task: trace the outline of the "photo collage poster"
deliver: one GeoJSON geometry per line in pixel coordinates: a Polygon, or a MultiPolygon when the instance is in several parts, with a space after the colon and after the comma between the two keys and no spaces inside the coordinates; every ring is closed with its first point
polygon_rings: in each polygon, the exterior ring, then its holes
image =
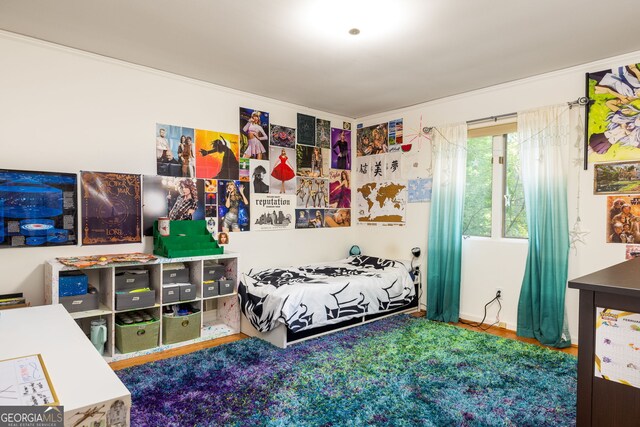
{"type": "Polygon", "coordinates": [[[402,171],[404,151],[401,147],[404,141],[403,134],[403,119],[397,119],[389,122],[377,124],[365,127],[359,126],[356,132],[356,144],[357,154],[353,171],[353,178],[356,182],[355,201],[356,216],[358,224],[377,225],[404,225],[406,220],[406,206],[408,202],[408,183],[402,171]]]}
{"type": "Polygon", "coordinates": [[[138,243],[142,242],[141,199],[141,176],[136,174],[128,174],[82,171],[81,175],[82,225],[82,245],[92,245],[126,243],[138,243]]]}
{"type": "Polygon", "coordinates": [[[77,174],[23,171],[0,169],[0,248],[72,245],[77,244],[78,235],[77,182],[77,174]]]}

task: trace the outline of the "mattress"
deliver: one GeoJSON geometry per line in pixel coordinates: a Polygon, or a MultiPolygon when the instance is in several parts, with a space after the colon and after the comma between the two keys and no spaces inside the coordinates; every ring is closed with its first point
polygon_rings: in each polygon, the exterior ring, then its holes
{"type": "Polygon", "coordinates": [[[296,332],[336,323],[362,316],[396,309],[409,304],[415,296],[415,287],[405,262],[360,255],[328,263],[318,263],[295,267],[265,269],[244,274],[239,282],[239,298],[242,312],[254,327],[261,332],[267,332],[282,324],[286,325],[290,330],[296,332]]]}

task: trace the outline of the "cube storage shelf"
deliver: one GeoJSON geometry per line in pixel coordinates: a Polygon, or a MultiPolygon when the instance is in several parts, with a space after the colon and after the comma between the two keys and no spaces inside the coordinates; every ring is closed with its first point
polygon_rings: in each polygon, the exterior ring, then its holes
{"type": "MultiPolygon", "coordinates": [[[[167,258],[159,257],[150,263],[123,263],[116,266],[97,266],[81,269],[89,278],[89,284],[99,290],[99,308],[69,313],[88,336],[92,319],[103,318],[107,321],[107,339],[104,356],[108,362],[154,353],[177,347],[239,333],[240,329],[240,313],[237,295],[239,256],[235,253],[224,254],[181,258],[167,258]],[[150,314],[159,321],[158,338],[154,347],[122,353],[116,344],[116,329],[121,329],[118,333],[118,341],[122,347],[122,328],[116,328],[116,314],[131,312],[137,310],[150,314]],[[119,269],[145,268],[149,273],[149,287],[155,291],[155,299],[152,305],[144,307],[116,310],[116,284],[115,275],[119,269]],[[163,301],[163,278],[170,270],[165,270],[165,264],[183,262],[189,269],[189,283],[195,285],[195,298],[189,293],[189,300],[167,303],[163,301]],[[206,296],[205,287],[212,284],[205,279],[206,272],[215,265],[233,285],[233,293],[211,296],[206,296]],[[162,310],[165,305],[184,303],[198,310],[197,315],[192,315],[185,319],[163,316],[162,310]]],[[[80,269],[63,265],[56,260],[48,260],[45,265],[45,304],[60,304],[59,279],[61,273],[80,269]]],[[[136,347],[135,343],[127,345],[125,351],[136,347]]],[[[146,341],[142,347],[150,346],[146,341]]]]}

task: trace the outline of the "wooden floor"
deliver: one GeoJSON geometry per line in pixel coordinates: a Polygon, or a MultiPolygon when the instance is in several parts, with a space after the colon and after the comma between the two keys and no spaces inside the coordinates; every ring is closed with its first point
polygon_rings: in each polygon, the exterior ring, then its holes
{"type": "MultiPolygon", "coordinates": [[[[112,369],[117,370],[177,356],[235,341],[241,340],[249,337],[240,333],[212,340],[185,346],[166,351],[110,363],[112,369]]],[[[545,347],[535,339],[518,337],[515,332],[507,329],[499,328],[495,326],[490,328],[486,331],[481,331],[480,329],[460,323],[452,323],[456,326],[474,331],[487,333],[509,339],[514,339],[520,341],[545,347]]],[[[561,351],[576,356],[578,353],[578,349],[575,345],[569,348],[561,349],[546,347],[552,350],[561,351]]],[[[411,314],[416,317],[422,317],[426,314],[422,311],[411,314]]],[[[468,320],[460,319],[468,323],[468,320]]],[[[484,328],[489,325],[483,325],[484,328]]]]}

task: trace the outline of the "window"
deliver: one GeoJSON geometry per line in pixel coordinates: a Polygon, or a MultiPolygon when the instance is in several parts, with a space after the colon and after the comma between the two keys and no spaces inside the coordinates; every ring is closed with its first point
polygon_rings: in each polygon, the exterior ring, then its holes
{"type": "Polygon", "coordinates": [[[463,235],[468,236],[523,238],[528,238],[523,188],[520,171],[519,149],[515,122],[469,130],[469,137],[467,147],[467,168],[463,222],[463,235]]]}

